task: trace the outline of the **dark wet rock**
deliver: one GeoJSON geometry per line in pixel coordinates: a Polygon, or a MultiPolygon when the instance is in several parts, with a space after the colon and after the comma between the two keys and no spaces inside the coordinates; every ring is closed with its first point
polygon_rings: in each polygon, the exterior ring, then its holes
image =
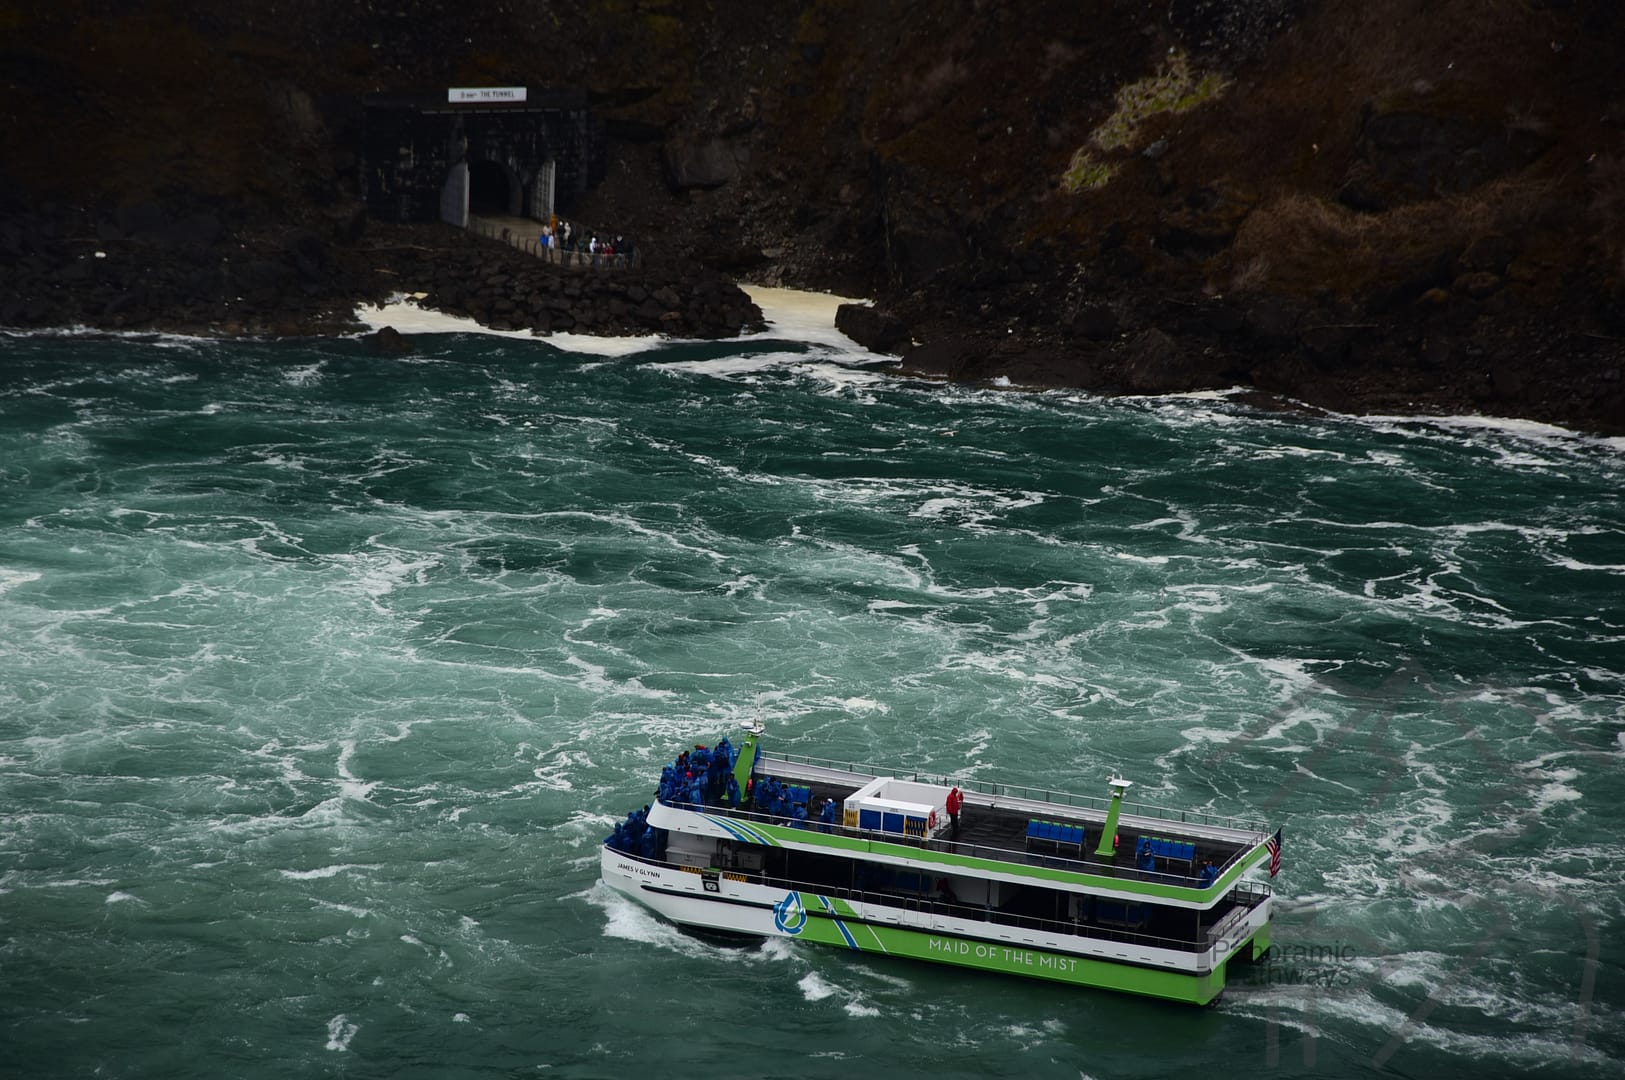
{"type": "Polygon", "coordinates": [[[1169,335],[1158,329],[1152,328],[1140,332],[1129,342],[1120,373],[1120,380],[1124,388],[1132,392],[1145,393],[1162,393],[1191,388],[1192,368],[1179,344],[1169,335]]]}
{"type": "Polygon", "coordinates": [[[1073,333],[1093,341],[1104,341],[1113,338],[1117,335],[1120,323],[1116,312],[1105,304],[1085,304],[1080,306],[1070,321],[1068,327],[1073,333]]]}
{"type": "Polygon", "coordinates": [[[410,354],[414,352],[412,344],[392,326],[384,326],[365,338],[369,351],[376,355],[393,356],[410,354]]]}
{"type": "Polygon", "coordinates": [[[835,326],[842,333],[871,352],[900,354],[911,346],[910,330],[902,321],[867,304],[841,304],[836,309],[835,326]]]}
{"type": "Polygon", "coordinates": [[[1536,159],[1547,149],[1550,139],[1539,126],[1509,127],[1503,119],[1451,114],[1425,94],[1411,94],[1395,104],[1368,102],[1364,110],[1355,161],[1350,167],[1338,196],[1346,204],[1361,211],[1378,212],[1403,204],[1469,191],[1536,159]]]}
{"type": "Polygon", "coordinates": [[[748,150],[736,140],[719,138],[673,140],[665,146],[663,155],[668,181],[674,190],[717,188],[739,178],[743,161],[748,161],[748,150]]]}
{"type": "Polygon", "coordinates": [[[945,337],[918,345],[903,354],[900,371],[905,374],[948,379],[952,382],[978,378],[977,370],[988,355],[988,349],[984,344],[971,338],[961,337],[945,337]]]}
{"type": "Polygon", "coordinates": [[[1280,347],[1295,340],[1303,309],[1302,304],[1288,297],[1265,297],[1251,304],[1243,315],[1244,328],[1257,343],[1268,346],[1280,347]]]}

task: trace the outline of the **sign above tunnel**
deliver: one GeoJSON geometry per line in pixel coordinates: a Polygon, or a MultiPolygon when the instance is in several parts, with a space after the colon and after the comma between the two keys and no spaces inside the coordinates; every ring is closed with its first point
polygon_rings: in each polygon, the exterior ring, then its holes
{"type": "Polygon", "coordinates": [[[486,103],[501,102],[506,103],[523,102],[527,101],[527,87],[475,87],[473,88],[448,88],[448,103],[486,103]]]}

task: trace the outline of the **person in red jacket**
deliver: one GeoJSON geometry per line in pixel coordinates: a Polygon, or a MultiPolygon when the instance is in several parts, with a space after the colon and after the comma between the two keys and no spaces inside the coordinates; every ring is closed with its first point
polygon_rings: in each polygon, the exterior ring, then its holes
{"type": "Polygon", "coordinates": [[[959,788],[955,785],[950,791],[946,799],[946,808],[951,824],[951,840],[957,840],[959,833],[959,815],[963,802],[963,796],[959,788]]]}

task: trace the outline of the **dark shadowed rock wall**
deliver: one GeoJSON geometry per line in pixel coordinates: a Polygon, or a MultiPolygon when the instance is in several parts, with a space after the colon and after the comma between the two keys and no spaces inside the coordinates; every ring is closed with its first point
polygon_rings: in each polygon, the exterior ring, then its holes
{"type": "Polygon", "coordinates": [[[1614,0],[1367,0],[1042,0],[1032,3],[822,0],[774,6],[743,0],[517,0],[497,6],[421,0],[385,5],[283,0],[88,2],[6,8],[0,129],[0,321],[37,323],[70,308],[98,321],[209,321],[242,294],[305,316],[356,285],[346,266],[368,232],[360,170],[363,96],[499,84],[583,91],[604,134],[604,172],[575,208],[583,218],[633,237],[655,258],[747,279],[875,297],[874,341],[921,373],[1138,392],[1234,384],[1335,408],[1476,410],[1625,431],[1625,103],[1619,79],[1625,16],[1614,0]]]}

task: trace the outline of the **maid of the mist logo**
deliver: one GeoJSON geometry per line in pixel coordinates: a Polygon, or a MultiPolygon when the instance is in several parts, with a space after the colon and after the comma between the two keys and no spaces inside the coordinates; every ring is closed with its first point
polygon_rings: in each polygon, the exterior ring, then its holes
{"type": "Polygon", "coordinates": [[[791,936],[800,935],[807,922],[807,913],[797,893],[793,891],[786,894],[784,899],[774,906],[774,919],[776,928],[781,932],[791,936]]]}

